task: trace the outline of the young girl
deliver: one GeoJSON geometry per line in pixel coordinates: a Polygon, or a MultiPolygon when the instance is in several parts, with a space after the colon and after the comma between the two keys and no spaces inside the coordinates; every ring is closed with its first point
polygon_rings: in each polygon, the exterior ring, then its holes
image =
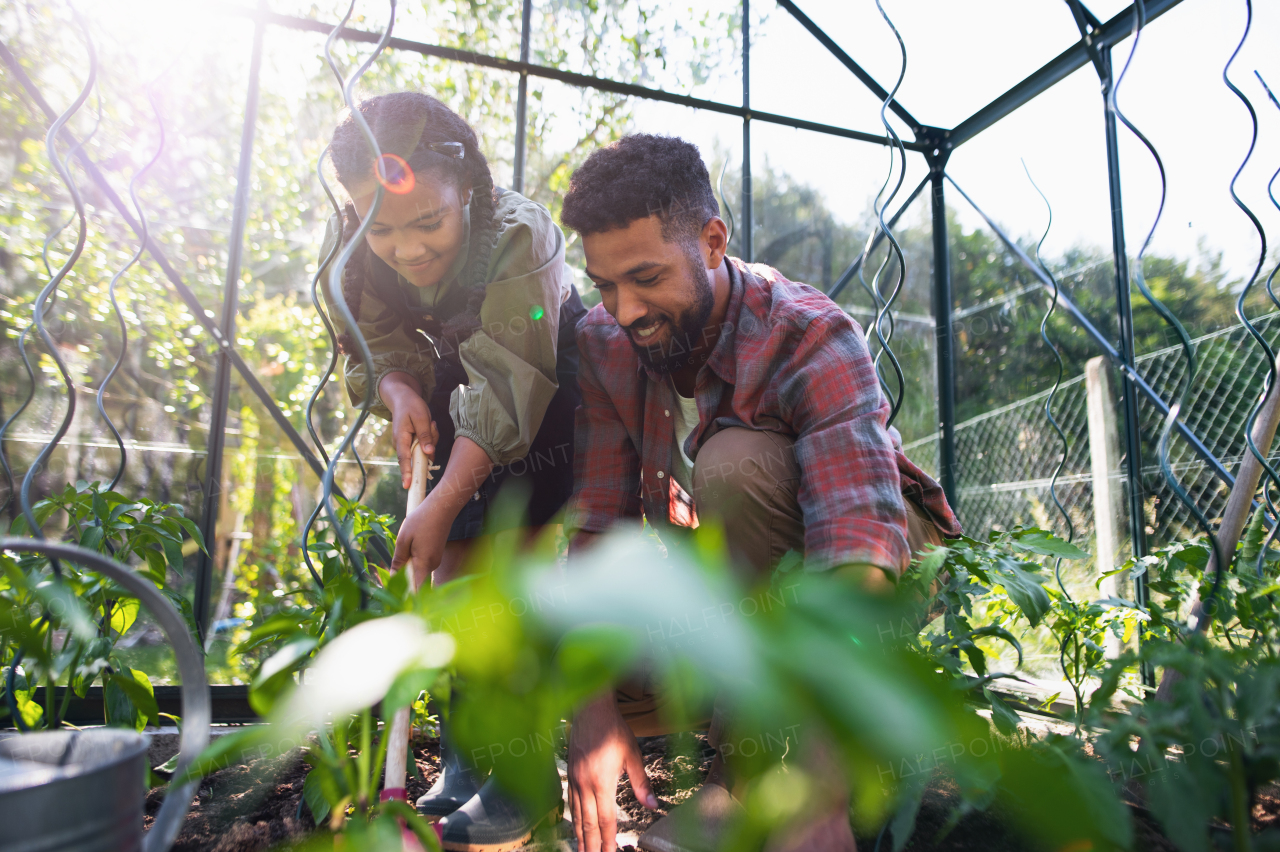
{"type": "MultiPolygon", "coordinates": [[[[519,480],[526,496],[524,522],[534,529],[550,521],[572,493],[573,415],[580,400],[574,327],[585,311],[564,261],[565,239],[545,208],[515,193],[496,188],[472,128],[438,100],[420,93],[402,92],[370,98],[358,106],[381,148],[383,169],[376,171],[373,153],[356,121],[348,115],[335,131],[329,153],[339,180],[351,198],[342,223],[343,240],[349,239],[369,214],[379,181],[385,186],[381,206],[345,270],[341,291],[370,349],[375,414],[390,420],[404,486],[409,484],[415,440],[441,467],[424,502],[407,516],[399,532],[393,569],[410,559],[420,582],[431,572],[436,585],[458,575],[470,543],[483,532],[497,532],[502,519],[485,517],[500,486],[519,480]]],[[[477,794],[477,780],[446,741],[441,782],[417,804],[425,814],[450,817],[443,821],[445,848],[505,848],[533,825],[488,784],[477,794]]],[[[322,277],[345,362],[345,383],[352,403],[360,406],[366,395],[367,369],[322,277]]]]}

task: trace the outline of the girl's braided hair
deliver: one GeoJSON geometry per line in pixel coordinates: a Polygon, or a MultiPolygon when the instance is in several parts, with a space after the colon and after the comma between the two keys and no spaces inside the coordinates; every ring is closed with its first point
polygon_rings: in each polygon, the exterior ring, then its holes
{"type": "MultiPolygon", "coordinates": [[[[419,181],[426,173],[451,182],[461,194],[471,189],[469,258],[461,280],[471,288],[463,309],[447,321],[427,320],[417,311],[403,311],[405,331],[412,335],[421,329],[437,340],[442,358],[457,362],[459,345],[481,326],[479,315],[484,296],[489,261],[496,239],[498,225],[495,189],[487,160],[479,149],[476,134],[465,121],[436,98],[417,92],[398,92],[366,99],[357,106],[374,135],[382,152],[402,156],[419,181]],[[450,156],[449,146],[441,143],[462,143],[463,157],[450,156]]],[[[348,114],[335,130],[329,151],[338,179],[349,190],[374,178],[374,155],[354,118],[348,114]]],[[[395,276],[378,275],[381,263],[362,239],[344,271],[342,294],[354,317],[359,317],[362,296],[367,288],[375,288],[389,307],[406,301],[395,289],[395,276]]],[[[343,219],[343,242],[350,240],[361,224],[353,204],[346,204],[343,219]]],[[[339,351],[359,359],[359,351],[349,331],[338,336],[339,351]]]]}

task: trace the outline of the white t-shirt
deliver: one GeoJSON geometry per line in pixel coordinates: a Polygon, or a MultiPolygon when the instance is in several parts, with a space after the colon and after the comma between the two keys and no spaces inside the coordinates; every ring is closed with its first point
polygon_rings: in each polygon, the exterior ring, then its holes
{"type": "Polygon", "coordinates": [[[685,492],[692,495],[692,480],[693,462],[686,454],[684,448],[686,440],[699,423],[699,418],[696,397],[683,397],[676,389],[672,381],[671,387],[678,405],[671,413],[673,420],[676,444],[672,462],[672,473],[685,492]]]}

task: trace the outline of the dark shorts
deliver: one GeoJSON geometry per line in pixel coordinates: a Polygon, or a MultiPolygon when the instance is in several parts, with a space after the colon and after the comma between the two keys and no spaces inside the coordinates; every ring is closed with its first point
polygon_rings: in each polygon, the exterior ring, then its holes
{"type": "MultiPolygon", "coordinates": [[[[448,540],[453,541],[475,538],[485,532],[496,532],[522,525],[540,526],[551,522],[567,502],[573,487],[574,427],[576,409],[582,400],[577,378],[579,357],[574,328],[586,311],[575,289],[561,307],[557,351],[557,373],[559,388],[551,401],[527,456],[507,465],[496,467],[477,492],[461,511],[451,527],[448,540]],[[517,512],[491,516],[490,508],[496,503],[499,492],[510,488],[518,497],[517,512]]],[[[439,431],[436,460],[443,470],[447,465],[454,441],[454,424],[448,410],[453,389],[466,380],[465,372],[456,366],[442,363],[437,365],[437,385],[428,404],[439,431]]]]}

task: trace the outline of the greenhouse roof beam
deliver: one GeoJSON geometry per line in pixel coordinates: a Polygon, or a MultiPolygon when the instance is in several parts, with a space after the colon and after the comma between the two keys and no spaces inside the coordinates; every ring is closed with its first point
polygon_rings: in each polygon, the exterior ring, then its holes
{"type": "MultiPolygon", "coordinates": [[[[1070,75],[1090,61],[1090,49],[1114,46],[1131,35],[1134,9],[1130,6],[1109,20],[1098,30],[1085,37],[951,130],[947,140],[952,148],[963,144],[1070,75]]],[[[1148,23],[1178,4],[1182,0],[1150,0],[1145,5],[1148,23]]]]}
{"type": "MultiPolygon", "coordinates": [[[[890,98],[890,93],[886,90],[864,69],[856,62],[820,27],[809,18],[790,0],[777,0],[778,4],[788,12],[807,30],[837,59],[883,103],[890,98]]],[[[907,124],[918,139],[924,126],[908,112],[895,98],[888,103],[889,109],[907,124]]]]}
{"type": "MultiPolygon", "coordinates": [[[[626,96],[668,103],[768,123],[881,145],[889,145],[891,140],[884,134],[870,133],[777,114],[753,110],[743,106],[723,103],[506,58],[393,37],[388,43],[388,47],[513,73],[554,80],[582,88],[593,88],[626,96]]],[[[290,29],[329,34],[335,29],[331,24],[306,18],[271,12],[261,14],[267,23],[290,29]]],[[[349,28],[341,28],[337,37],[350,41],[374,43],[380,40],[382,34],[349,28]]],[[[252,18],[259,17],[258,11],[221,2],[217,7],[225,13],[252,18]]],[[[921,152],[925,146],[917,142],[903,142],[906,149],[921,152]]]]}

